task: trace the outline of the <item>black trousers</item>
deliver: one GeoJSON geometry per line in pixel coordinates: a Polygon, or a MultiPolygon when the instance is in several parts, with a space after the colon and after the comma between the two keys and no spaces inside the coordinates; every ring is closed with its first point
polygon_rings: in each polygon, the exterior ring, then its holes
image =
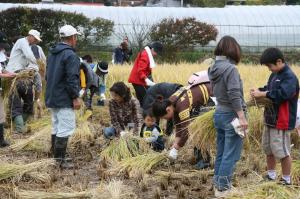
{"type": "Polygon", "coordinates": [[[148,86],[144,86],[135,84],[132,84],[136,93],[136,96],[139,102],[140,102],[140,106],[143,107],[143,101],[146,94],[147,89],[149,88],[148,86]]]}
{"type": "Polygon", "coordinates": [[[33,97],[33,84],[31,83],[25,83],[24,81],[20,80],[17,83],[17,91],[11,95],[9,97],[9,103],[10,113],[11,118],[14,118],[19,115],[22,115],[23,113],[31,115],[33,114],[34,101],[33,97]]]}

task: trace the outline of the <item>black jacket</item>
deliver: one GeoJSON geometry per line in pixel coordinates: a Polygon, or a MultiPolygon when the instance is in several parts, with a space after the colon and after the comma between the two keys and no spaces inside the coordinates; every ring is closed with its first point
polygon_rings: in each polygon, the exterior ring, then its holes
{"type": "Polygon", "coordinates": [[[79,72],[80,70],[80,61],[79,57],[75,54],[75,49],[68,45],[64,43],[58,43],[55,47],[50,48],[49,55],[47,60],[46,81],[46,98],[45,96],[46,104],[47,108],[73,108],[73,100],[79,96],[80,86],[79,72]]]}
{"type": "Polygon", "coordinates": [[[143,110],[148,110],[152,105],[158,96],[162,96],[165,99],[167,99],[179,89],[183,85],[171,83],[167,83],[163,82],[164,83],[160,83],[156,84],[148,89],[147,90],[145,98],[144,96],[143,106],[143,110]]]}
{"type": "Polygon", "coordinates": [[[282,130],[291,130],[295,128],[295,124],[297,115],[297,105],[299,93],[299,84],[298,80],[296,76],[290,68],[286,65],[280,72],[276,73],[272,73],[268,80],[268,84],[265,87],[258,89],[262,91],[267,91],[267,98],[271,99],[274,104],[270,107],[266,107],[264,115],[265,119],[266,125],[271,126],[270,127],[282,130]]]}

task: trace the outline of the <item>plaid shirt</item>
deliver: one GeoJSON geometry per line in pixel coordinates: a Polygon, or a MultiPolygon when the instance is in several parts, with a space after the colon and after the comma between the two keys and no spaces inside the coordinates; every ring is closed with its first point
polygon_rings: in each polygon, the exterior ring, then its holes
{"type": "Polygon", "coordinates": [[[121,131],[125,130],[128,128],[128,124],[132,123],[134,124],[133,129],[134,133],[137,134],[140,132],[140,129],[142,125],[142,121],[141,110],[139,102],[136,98],[132,97],[130,101],[120,104],[119,104],[115,101],[113,99],[109,101],[109,108],[111,119],[112,126],[116,129],[117,135],[119,135],[121,131]]]}

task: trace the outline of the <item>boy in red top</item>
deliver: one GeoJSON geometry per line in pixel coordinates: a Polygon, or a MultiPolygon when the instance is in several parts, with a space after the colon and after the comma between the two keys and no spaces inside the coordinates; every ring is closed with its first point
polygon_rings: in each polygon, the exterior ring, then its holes
{"type": "Polygon", "coordinates": [[[139,53],[136,59],[130,75],[129,78],[128,82],[132,84],[135,90],[137,99],[139,100],[141,107],[143,104],[143,99],[146,94],[146,90],[151,86],[155,85],[152,78],[152,70],[156,65],[153,57],[157,56],[157,55],[162,53],[163,47],[163,45],[159,42],[154,42],[150,45],[145,47],[143,51],[139,53]]]}

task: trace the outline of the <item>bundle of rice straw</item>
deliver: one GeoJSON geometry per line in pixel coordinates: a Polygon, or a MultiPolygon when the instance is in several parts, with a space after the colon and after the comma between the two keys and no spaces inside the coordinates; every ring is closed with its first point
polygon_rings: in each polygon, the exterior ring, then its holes
{"type": "Polygon", "coordinates": [[[240,191],[235,191],[229,196],[225,198],[232,199],[241,199],[239,198],[248,199],[265,199],[263,198],[272,199],[287,199],[298,198],[299,194],[299,191],[297,191],[292,187],[278,185],[276,182],[267,182],[260,184],[256,184],[252,187],[246,188],[240,191]],[[243,191],[246,189],[248,191],[243,191]]]}
{"type": "Polygon", "coordinates": [[[112,170],[114,170],[119,172],[119,173],[123,172],[127,172],[129,173],[132,171],[137,172],[148,173],[152,169],[157,166],[164,162],[165,162],[169,163],[167,154],[165,153],[164,153],[151,152],[146,154],[140,155],[122,160],[117,167],[112,170]]]}
{"type": "Polygon", "coordinates": [[[214,149],[215,149],[215,143],[216,131],[214,127],[213,117],[215,110],[211,110],[198,117],[190,124],[189,129],[189,139],[187,144],[196,147],[202,151],[204,156],[205,156],[205,151],[210,151],[214,149]]]}
{"type": "Polygon", "coordinates": [[[122,181],[116,180],[109,181],[111,182],[101,184],[100,186],[94,189],[78,192],[74,192],[70,193],[66,192],[55,192],[31,191],[21,190],[15,189],[16,196],[21,199],[70,199],[79,198],[84,199],[82,198],[89,199],[136,199],[137,197],[130,188],[131,187],[126,186],[122,181]]]}
{"type": "Polygon", "coordinates": [[[42,170],[47,168],[48,166],[56,164],[54,163],[56,162],[52,159],[44,159],[32,163],[19,165],[12,164],[6,163],[1,163],[0,166],[0,180],[8,179],[9,178],[13,178],[17,177],[17,179],[19,179],[25,174],[40,169],[42,170]]]}
{"type": "Polygon", "coordinates": [[[267,107],[272,105],[272,101],[269,99],[264,97],[260,98],[254,98],[250,97],[252,98],[247,102],[246,103],[247,107],[253,107],[251,106],[262,107],[267,107]]]}
{"type": "Polygon", "coordinates": [[[51,127],[52,126],[48,125],[30,137],[26,139],[21,140],[14,144],[9,147],[12,151],[17,152],[21,151],[22,150],[30,151],[43,152],[48,153],[50,150],[50,143],[51,131],[51,127]]]}
{"type": "Polygon", "coordinates": [[[39,72],[42,78],[46,77],[45,76],[46,68],[46,63],[41,59],[37,59],[37,63],[39,67],[39,72]]]}
{"type": "Polygon", "coordinates": [[[91,131],[89,126],[89,122],[87,121],[80,122],[74,133],[71,137],[69,144],[70,148],[71,148],[74,150],[80,150],[89,147],[94,141],[94,135],[91,131]]]}
{"type": "Polygon", "coordinates": [[[120,137],[122,138],[112,140],[109,145],[100,154],[104,159],[114,161],[120,161],[123,159],[134,157],[140,154],[143,154],[148,152],[151,150],[149,145],[141,138],[132,136],[128,135],[130,136],[120,137]]]}
{"type": "Polygon", "coordinates": [[[29,178],[34,180],[35,181],[39,183],[41,183],[49,185],[51,184],[51,176],[46,172],[41,172],[33,171],[35,172],[30,172],[25,174],[25,176],[29,177],[29,178]]]}
{"type": "Polygon", "coordinates": [[[9,91],[9,95],[13,95],[14,93],[14,95],[18,93],[17,90],[17,85],[18,81],[22,81],[25,85],[27,85],[31,84],[35,73],[33,70],[24,70],[22,71],[18,73],[17,73],[16,77],[14,77],[11,83],[11,86],[9,91]]]}
{"type": "Polygon", "coordinates": [[[294,160],[292,163],[292,169],[291,173],[292,179],[292,183],[295,185],[300,186],[300,160],[294,160]]]}

